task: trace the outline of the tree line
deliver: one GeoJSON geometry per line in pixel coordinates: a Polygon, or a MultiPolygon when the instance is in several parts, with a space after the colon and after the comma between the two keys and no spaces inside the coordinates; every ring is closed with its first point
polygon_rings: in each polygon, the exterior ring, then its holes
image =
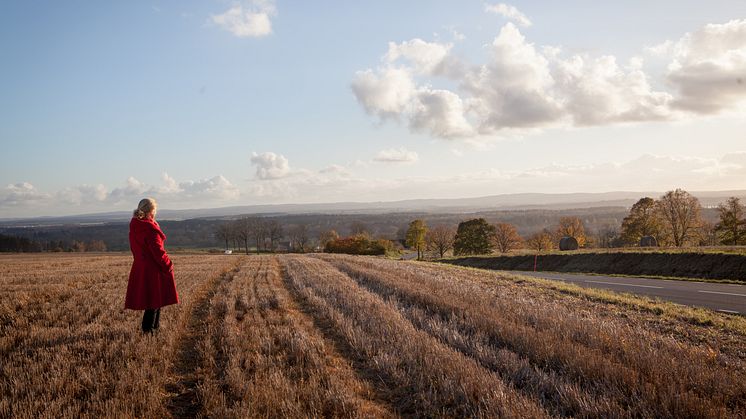
{"type": "Polygon", "coordinates": [[[78,240],[67,241],[59,240],[51,240],[47,241],[35,240],[25,237],[0,234],[0,252],[21,252],[25,253],[40,252],[102,252],[107,251],[106,244],[101,240],[78,241],[78,240]]]}
{"type": "Polygon", "coordinates": [[[595,235],[588,235],[582,219],[572,216],[562,217],[553,229],[546,228],[525,238],[519,235],[515,226],[507,223],[490,224],[483,217],[460,222],[456,228],[441,224],[430,229],[424,220],[418,219],[411,222],[407,230],[405,245],[416,250],[418,259],[422,259],[425,251],[434,251],[441,257],[451,250],[456,255],[488,254],[494,251],[505,253],[515,249],[524,248],[540,251],[557,249],[561,243],[570,243],[569,249],[588,247],[610,248],[628,246],[666,246],[671,247],[721,245],[746,245],[746,210],[738,197],[732,197],[718,206],[719,222],[713,225],[702,219],[702,207],[698,199],[682,189],[669,191],[657,199],[643,197],[635,203],[621,223],[620,230],[610,225],[598,230],[595,235]]]}
{"type": "Polygon", "coordinates": [[[215,229],[215,237],[224,245],[226,250],[235,249],[249,253],[275,252],[279,250],[303,253],[313,251],[323,251],[333,253],[342,253],[368,255],[382,255],[395,250],[396,246],[394,242],[383,238],[373,238],[364,223],[357,221],[350,225],[350,236],[342,237],[333,229],[322,230],[316,238],[312,236],[310,230],[306,224],[295,224],[285,228],[277,219],[257,217],[244,217],[238,219],[222,223],[215,229]]]}

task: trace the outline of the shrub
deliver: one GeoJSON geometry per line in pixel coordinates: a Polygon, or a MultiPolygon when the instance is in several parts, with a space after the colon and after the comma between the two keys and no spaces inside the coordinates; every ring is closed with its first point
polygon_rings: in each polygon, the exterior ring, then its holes
{"type": "Polygon", "coordinates": [[[372,240],[363,234],[358,234],[353,236],[344,238],[338,238],[327,242],[325,246],[324,251],[328,253],[340,253],[356,255],[385,255],[386,251],[392,249],[393,245],[390,241],[382,239],[372,240]]]}

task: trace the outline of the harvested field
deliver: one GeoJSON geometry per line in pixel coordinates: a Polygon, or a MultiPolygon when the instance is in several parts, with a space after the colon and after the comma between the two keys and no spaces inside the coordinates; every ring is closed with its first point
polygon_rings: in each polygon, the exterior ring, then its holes
{"type": "Polygon", "coordinates": [[[746,417],[746,320],[710,313],[713,322],[693,322],[691,316],[657,312],[611,298],[598,298],[544,281],[528,281],[500,273],[444,265],[336,255],[227,256],[181,255],[173,257],[182,304],[164,309],[164,330],[152,337],[139,333],[139,312],[121,311],[131,257],[126,255],[14,255],[0,258],[0,417],[65,417],[96,416],[139,417],[401,417],[746,417]]]}

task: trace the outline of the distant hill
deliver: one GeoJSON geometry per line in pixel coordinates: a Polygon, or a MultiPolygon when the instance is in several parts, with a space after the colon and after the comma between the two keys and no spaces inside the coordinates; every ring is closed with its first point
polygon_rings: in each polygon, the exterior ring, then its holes
{"type": "MultiPolygon", "coordinates": [[[[438,214],[470,213],[487,211],[532,210],[561,210],[581,208],[620,207],[629,207],[643,196],[659,197],[663,192],[620,192],[551,194],[536,193],[507,194],[469,198],[437,199],[418,199],[384,202],[351,202],[234,206],[218,208],[171,210],[161,208],[158,214],[159,220],[183,220],[199,218],[220,218],[250,214],[273,215],[324,214],[376,214],[416,212],[438,214]]],[[[112,212],[54,217],[44,217],[9,219],[0,219],[0,227],[73,225],[87,225],[114,222],[128,221],[131,216],[131,211],[112,212]]],[[[712,207],[732,196],[737,196],[746,200],[746,189],[733,191],[700,191],[691,193],[700,199],[703,206],[712,207]]]]}

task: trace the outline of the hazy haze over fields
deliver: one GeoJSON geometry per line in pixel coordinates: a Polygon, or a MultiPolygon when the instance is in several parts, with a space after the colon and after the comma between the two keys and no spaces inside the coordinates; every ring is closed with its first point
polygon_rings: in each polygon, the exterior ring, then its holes
{"type": "Polygon", "coordinates": [[[74,4],[9,2],[0,6],[0,145],[0,218],[62,215],[129,210],[145,195],[158,197],[163,208],[187,209],[250,205],[395,201],[430,198],[445,199],[521,193],[563,193],[625,191],[664,191],[678,187],[694,191],[746,190],[746,3],[722,0],[703,3],[694,0],[620,3],[515,1],[510,3],[435,1],[315,4],[266,0],[228,2],[212,0],[74,4]]]}

